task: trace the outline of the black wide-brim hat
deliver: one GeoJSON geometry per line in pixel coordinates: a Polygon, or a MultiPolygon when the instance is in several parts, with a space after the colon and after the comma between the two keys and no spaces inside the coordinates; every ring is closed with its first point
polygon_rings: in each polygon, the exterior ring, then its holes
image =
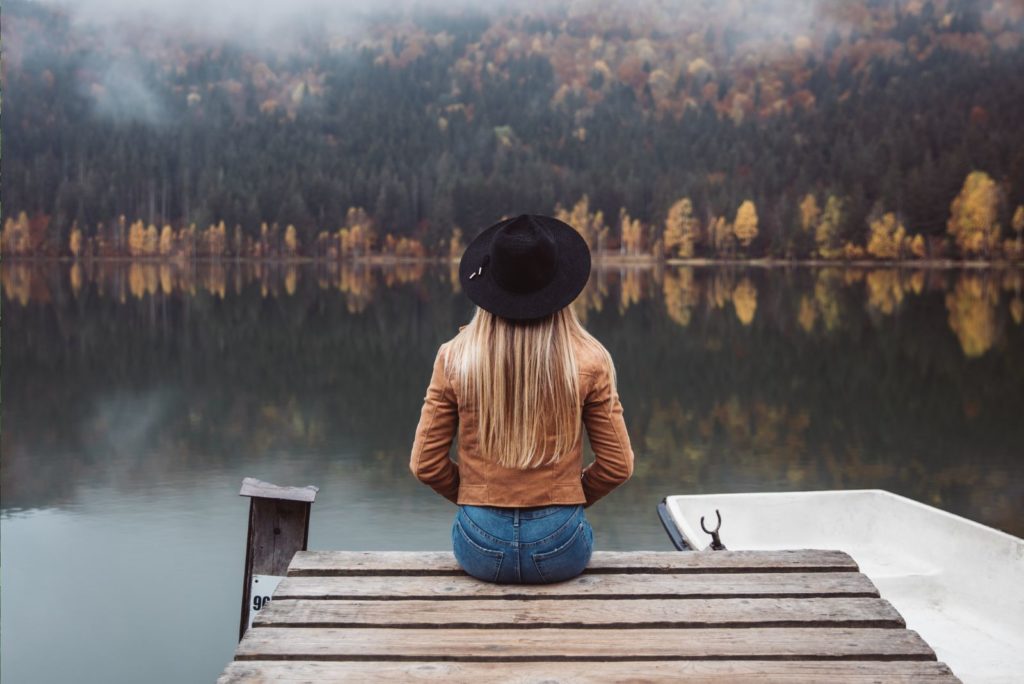
{"type": "Polygon", "coordinates": [[[466,248],[459,265],[459,276],[462,287],[471,301],[487,311],[507,319],[520,320],[541,318],[557,311],[571,303],[581,292],[589,279],[591,264],[590,250],[580,233],[571,226],[553,217],[523,214],[497,223],[483,230],[466,248]]]}

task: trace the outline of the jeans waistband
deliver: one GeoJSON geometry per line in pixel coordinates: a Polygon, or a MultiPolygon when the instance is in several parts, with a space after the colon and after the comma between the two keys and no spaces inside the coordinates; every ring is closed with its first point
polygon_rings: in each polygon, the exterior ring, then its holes
{"type": "Polygon", "coordinates": [[[472,508],[478,508],[485,509],[495,514],[510,518],[515,517],[515,511],[518,511],[520,519],[529,519],[545,517],[561,510],[578,508],[583,504],[557,504],[539,507],[524,507],[518,508],[486,506],[476,506],[462,503],[461,507],[472,508]]]}

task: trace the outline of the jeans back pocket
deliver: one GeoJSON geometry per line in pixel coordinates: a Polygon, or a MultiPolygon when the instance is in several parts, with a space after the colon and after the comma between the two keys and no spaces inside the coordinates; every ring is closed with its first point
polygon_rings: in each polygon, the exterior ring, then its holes
{"type": "Polygon", "coordinates": [[[532,559],[538,573],[544,582],[557,582],[572,578],[580,574],[588,564],[592,554],[593,544],[593,531],[588,521],[584,517],[574,529],[571,536],[551,550],[532,553],[532,559]]]}
{"type": "Polygon", "coordinates": [[[482,580],[492,582],[497,580],[504,555],[502,550],[489,549],[476,543],[467,533],[457,517],[453,524],[452,534],[453,552],[458,563],[468,574],[482,580]]]}

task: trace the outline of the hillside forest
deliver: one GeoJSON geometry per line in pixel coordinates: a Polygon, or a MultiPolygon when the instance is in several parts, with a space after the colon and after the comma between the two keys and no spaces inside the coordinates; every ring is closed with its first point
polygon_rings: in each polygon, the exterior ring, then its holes
{"type": "Polygon", "coordinates": [[[505,216],[527,212],[557,215],[581,232],[599,258],[759,258],[841,260],[963,259],[1012,261],[1024,259],[1024,3],[1019,0],[754,0],[743,2],[534,3],[511,10],[387,10],[344,21],[282,26],[280,41],[209,35],[141,20],[99,24],[47,3],[13,0],[4,5],[2,245],[4,257],[221,259],[458,257],[475,233],[505,216]]]}

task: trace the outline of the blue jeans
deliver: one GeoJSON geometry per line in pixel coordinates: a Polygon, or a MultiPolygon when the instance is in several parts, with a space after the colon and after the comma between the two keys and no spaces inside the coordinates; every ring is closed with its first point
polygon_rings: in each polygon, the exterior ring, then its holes
{"type": "Polygon", "coordinates": [[[485,581],[510,584],[558,582],[574,577],[582,572],[589,562],[593,547],[593,531],[581,504],[523,508],[507,508],[486,506],[460,505],[452,526],[453,551],[457,562],[468,574],[485,581]]]}

